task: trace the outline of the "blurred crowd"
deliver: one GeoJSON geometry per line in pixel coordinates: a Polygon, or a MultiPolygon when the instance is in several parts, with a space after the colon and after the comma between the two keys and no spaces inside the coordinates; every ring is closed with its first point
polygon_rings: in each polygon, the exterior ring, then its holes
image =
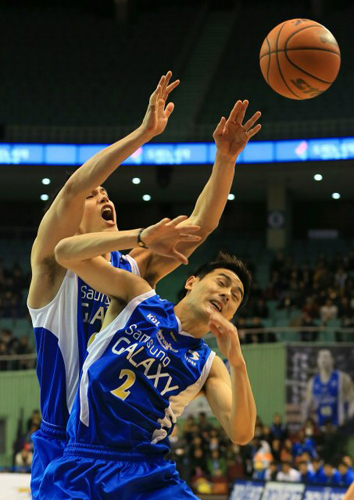
{"type": "MultiPolygon", "coordinates": [[[[270,278],[267,287],[263,290],[257,281],[253,281],[249,302],[237,312],[236,321],[242,344],[255,343],[274,342],[278,340],[276,332],[261,332],[267,325],[263,321],[273,319],[282,312],[282,326],[302,327],[299,340],[304,341],[317,341],[319,332],[311,330],[312,327],[329,326],[335,321],[337,327],[354,327],[354,250],[348,256],[344,257],[338,252],[331,261],[323,254],[319,255],[316,263],[312,268],[308,262],[297,264],[293,256],[286,256],[281,251],[273,260],[270,267],[270,278]],[[275,313],[269,306],[269,300],[277,303],[275,313]]],[[[29,277],[17,263],[10,269],[6,268],[0,259],[0,318],[9,318],[13,320],[20,318],[28,318],[28,312],[25,304],[29,282],[29,277]]],[[[29,354],[33,352],[32,342],[25,336],[17,338],[10,329],[2,328],[0,335],[0,370],[33,368],[33,361],[18,361],[10,362],[1,360],[1,355],[22,354],[29,354]]],[[[354,334],[345,335],[336,331],[335,336],[336,341],[353,341],[354,334]]],[[[256,265],[249,259],[244,259],[254,276],[256,273],[256,265]]]]}
{"type": "Polygon", "coordinates": [[[17,439],[14,443],[13,448],[14,452],[13,459],[13,472],[22,472],[26,473],[31,472],[32,462],[33,460],[34,446],[32,438],[33,433],[34,433],[40,429],[42,419],[39,409],[34,409],[31,416],[27,421],[23,432],[22,426],[23,428],[22,422],[20,422],[17,439]]]}
{"type": "Polygon", "coordinates": [[[0,318],[9,318],[16,319],[25,317],[27,313],[26,305],[27,291],[29,284],[30,276],[24,272],[19,264],[14,264],[12,268],[5,267],[2,259],[0,259],[0,318]]]}
{"type": "MultiPolygon", "coordinates": [[[[253,282],[250,299],[246,307],[238,312],[237,324],[243,343],[275,342],[277,338],[274,333],[263,334],[251,332],[265,326],[262,321],[271,317],[268,301],[277,301],[277,311],[284,311],[288,313],[283,326],[287,325],[297,327],[310,328],[301,332],[300,341],[316,341],[318,337],[318,331],[312,331],[310,327],[328,326],[336,320],[335,324],[344,327],[354,327],[354,251],[345,257],[338,253],[330,261],[324,254],[320,254],[315,265],[311,267],[308,261],[299,265],[291,255],[287,257],[281,251],[271,262],[269,284],[263,291],[257,281],[253,282]],[[296,311],[300,312],[294,317],[290,314],[296,311]]],[[[254,275],[255,267],[252,261],[248,261],[248,266],[254,275]]],[[[340,334],[336,334],[336,341],[345,340],[340,334]]],[[[346,336],[346,340],[354,340],[354,334],[350,337],[346,336]]]]}
{"type": "Polygon", "coordinates": [[[309,484],[349,486],[354,480],[353,462],[351,456],[342,451],[346,449],[346,438],[341,436],[340,431],[329,422],[323,430],[318,428],[312,419],[308,419],[302,428],[295,435],[291,435],[280,414],[275,414],[271,425],[264,425],[258,417],[254,439],[247,446],[239,446],[231,443],[221,427],[214,421],[209,420],[203,412],[197,417],[189,416],[183,425],[176,425],[170,438],[171,444],[171,458],[176,461],[181,475],[198,494],[216,493],[227,494],[230,486],[236,478],[246,478],[279,481],[302,482],[309,484]]]}
{"type": "MultiPolygon", "coordinates": [[[[346,439],[329,420],[324,428],[318,428],[312,419],[308,419],[296,434],[291,435],[280,414],[275,414],[271,425],[264,425],[258,416],[256,424],[254,439],[246,446],[234,445],[229,439],[215,418],[208,418],[204,412],[200,412],[197,416],[191,415],[176,424],[170,438],[171,450],[169,458],[175,461],[181,476],[198,494],[228,494],[235,479],[240,478],[294,482],[302,482],[306,484],[348,486],[354,481],[353,461],[351,456],[346,453],[346,439]]],[[[40,428],[41,422],[40,410],[34,410],[25,425],[21,422],[20,430],[25,426],[25,431],[19,432],[14,447],[13,470],[17,472],[30,472],[33,458],[33,448],[32,434],[40,428]]]]}
{"type": "Polygon", "coordinates": [[[27,355],[35,354],[35,350],[33,346],[30,342],[29,337],[25,335],[19,338],[15,336],[12,330],[3,327],[0,332],[0,371],[13,370],[23,370],[35,368],[36,364],[36,360],[31,356],[29,360],[27,357],[14,359],[3,358],[2,356],[27,355]]]}

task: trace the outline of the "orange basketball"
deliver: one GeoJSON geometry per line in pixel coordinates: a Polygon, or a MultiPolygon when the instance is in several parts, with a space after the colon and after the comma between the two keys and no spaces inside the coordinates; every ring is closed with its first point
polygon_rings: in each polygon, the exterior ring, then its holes
{"type": "Polygon", "coordinates": [[[329,30],[317,22],[305,19],[293,19],[284,22],[275,27],[268,35],[263,42],[260,53],[260,65],[263,76],[272,89],[283,96],[292,99],[304,100],[316,97],[328,89],[336,79],[339,71],[341,60],[340,50],[336,40],[329,30]]]}

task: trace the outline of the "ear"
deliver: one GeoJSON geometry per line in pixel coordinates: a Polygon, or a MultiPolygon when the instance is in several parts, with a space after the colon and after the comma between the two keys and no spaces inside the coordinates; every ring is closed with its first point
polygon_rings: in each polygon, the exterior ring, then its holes
{"type": "Polygon", "coordinates": [[[185,284],[185,289],[187,290],[187,294],[193,288],[194,284],[200,281],[200,277],[190,276],[187,280],[185,284]]]}

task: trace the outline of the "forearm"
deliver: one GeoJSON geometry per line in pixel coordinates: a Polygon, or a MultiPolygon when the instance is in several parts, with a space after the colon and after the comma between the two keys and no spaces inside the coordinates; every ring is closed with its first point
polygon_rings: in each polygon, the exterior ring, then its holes
{"type": "Polygon", "coordinates": [[[141,126],[130,134],[119,141],[99,152],[90,159],[71,176],[68,182],[70,190],[72,195],[82,194],[84,197],[94,189],[103,184],[110,175],[117,169],[119,165],[143,145],[152,138],[141,126]]]}
{"type": "Polygon", "coordinates": [[[235,170],[235,162],[217,153],[212,173],[207,183],[199,197],[190,218],[195,223],[201,226],[201,231],[212,232],[218,225],[226,204],[233,182],[235,170]]]}
{"type": "Polygon", "coordinates": [[[230,419],[230,436],[234,442],[241,444],[246,444],[253,439],[257,412],[256,406],[246,367],[245,361],[241,366],[231,367],[232,397],[232,405],[230,419]]]}
{"type": "Polygon", "coordinates": [[[109,233],[91,233],[65,238],[59,242],[55,249],[55,256],[57,261],[63,265],[69,262],[76,262],[94,258],[95,257],[106,254],[113,251],[130,249],[139,245],[137,244],[139,229],[124,231],[109,233]]]}

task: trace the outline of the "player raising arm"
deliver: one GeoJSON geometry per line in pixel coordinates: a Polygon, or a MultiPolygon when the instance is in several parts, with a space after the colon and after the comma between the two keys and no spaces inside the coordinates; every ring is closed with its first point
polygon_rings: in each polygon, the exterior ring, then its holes
{"type": "MultiPolygon", "coordinates": [[[[247,100],[242,101],[238,100],[234,106],[228,118],[222,117],[214,132],[213,136],[217,149],[216,158],[210,178],[199,197],[192,213],[188,219],[181,224],[186,225],[191,224],[201,226],[198,234],[202,237],[198,243],[187,242],[178,244],[178,250],[186,256],[191,255],[196,248],[205,241],[209,234],[217,228],[228,198],[233,182],[237,158],[245,148],[249,140],[260,131],[261,125],[256,123],[262,114],[258,111],[243,124],[246,112],[249,104],[247,100]]],[[[177,261],[170,258],[163,258],[150,252],[143,252],[142,249],[136,248],[130,254],[137,261],[142,275],[154,287],[158,281],[180,265],[177,261]]]]}

